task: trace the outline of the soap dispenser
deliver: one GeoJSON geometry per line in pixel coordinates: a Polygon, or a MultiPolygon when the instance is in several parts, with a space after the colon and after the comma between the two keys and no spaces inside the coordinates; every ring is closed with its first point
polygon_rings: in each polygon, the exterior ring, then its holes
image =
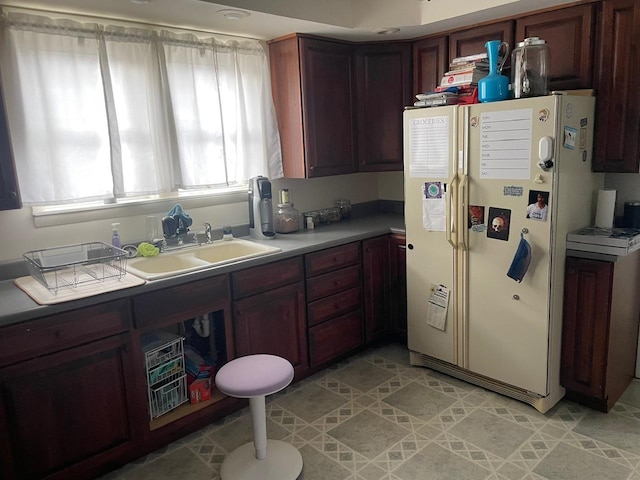
{"type": "Polygon", "coordinates": [[[111,242],[114,247],[121,248],[121,240],[119,235],[118,230],[119,223],[113,223],[111,224],[112,228],[112,237],[111,242]]]}

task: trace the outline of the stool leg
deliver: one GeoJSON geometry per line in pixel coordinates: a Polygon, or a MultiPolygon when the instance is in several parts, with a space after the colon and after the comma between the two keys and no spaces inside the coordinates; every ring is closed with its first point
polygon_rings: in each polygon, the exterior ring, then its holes
{"type": "Polygon", "coordinates": [[[257,396],[249,399],[252,422],[253,434],[254,438],[255,454],[257,459],[264,459],[266,456],[267,439],[266,430],[266,419],[265,396],[257,396]]]}

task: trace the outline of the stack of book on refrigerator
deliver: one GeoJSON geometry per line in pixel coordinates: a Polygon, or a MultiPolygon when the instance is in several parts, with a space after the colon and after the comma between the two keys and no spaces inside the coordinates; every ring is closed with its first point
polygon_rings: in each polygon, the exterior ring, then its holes
{"type": "Polygon", "coordinates": [[[436,91],[444,91],[449,88],[453,87],[457,87],[459,95],[472,94],[477,85],[478,81],[489,73],[489,67],[487,57],[487,53],[485,52],[466,56],[454,58],[449,65],[449,69],[441,79],[440,86],[436,88],[436,91]]]}
{"type": "Polygon", "coordinates": [[[427,107],[458,104],[458,93],[452,89],[452,91],[436,92],[429,92],[416,95],[418,101],[414,102],[414,107],[427,107]]]}

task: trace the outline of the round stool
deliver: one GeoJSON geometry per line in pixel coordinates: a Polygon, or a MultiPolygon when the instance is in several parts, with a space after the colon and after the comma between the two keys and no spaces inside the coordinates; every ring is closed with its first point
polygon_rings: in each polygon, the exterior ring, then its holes
{"type": "Polygon", "coordinates": [[[293,446],[283,441],[267,439],[266,430],[265,396],[278,392],[290,384],[294,375],[294,370],[290,362],[283,358],[272,355],[260,354],[242,357],[232,360],[219,369],[215,378],[215,384],[218,390],[229,396],[249,399],[253,433],[253,441],[239,447],[227,455],[222,464],[220,474],[222,480],[295,480],[301,473],[303,464],[300,452],[293,446]]]}

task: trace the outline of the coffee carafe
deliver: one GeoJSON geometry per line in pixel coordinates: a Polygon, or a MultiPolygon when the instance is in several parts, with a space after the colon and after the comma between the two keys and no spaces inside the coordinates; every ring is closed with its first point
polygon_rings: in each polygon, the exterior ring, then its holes
{"type": "Polygon", "coordinates": [[[541,96],[548,94],[548,73],[549,51],[548,46],[544,40],[537,37],[530,37],[519,43],[512,52],[511,73],[511,85],[514,98],[541,96]]]}
{"type": "Polygon", "coordinates": [[[248,194],[249,208],[249,229],[251,238],[263,240],[275,238],[275,232],[273,219],[272,198],[272,192],[271,183],[267,177],[261,176],[250,178],[248,194]]]}

